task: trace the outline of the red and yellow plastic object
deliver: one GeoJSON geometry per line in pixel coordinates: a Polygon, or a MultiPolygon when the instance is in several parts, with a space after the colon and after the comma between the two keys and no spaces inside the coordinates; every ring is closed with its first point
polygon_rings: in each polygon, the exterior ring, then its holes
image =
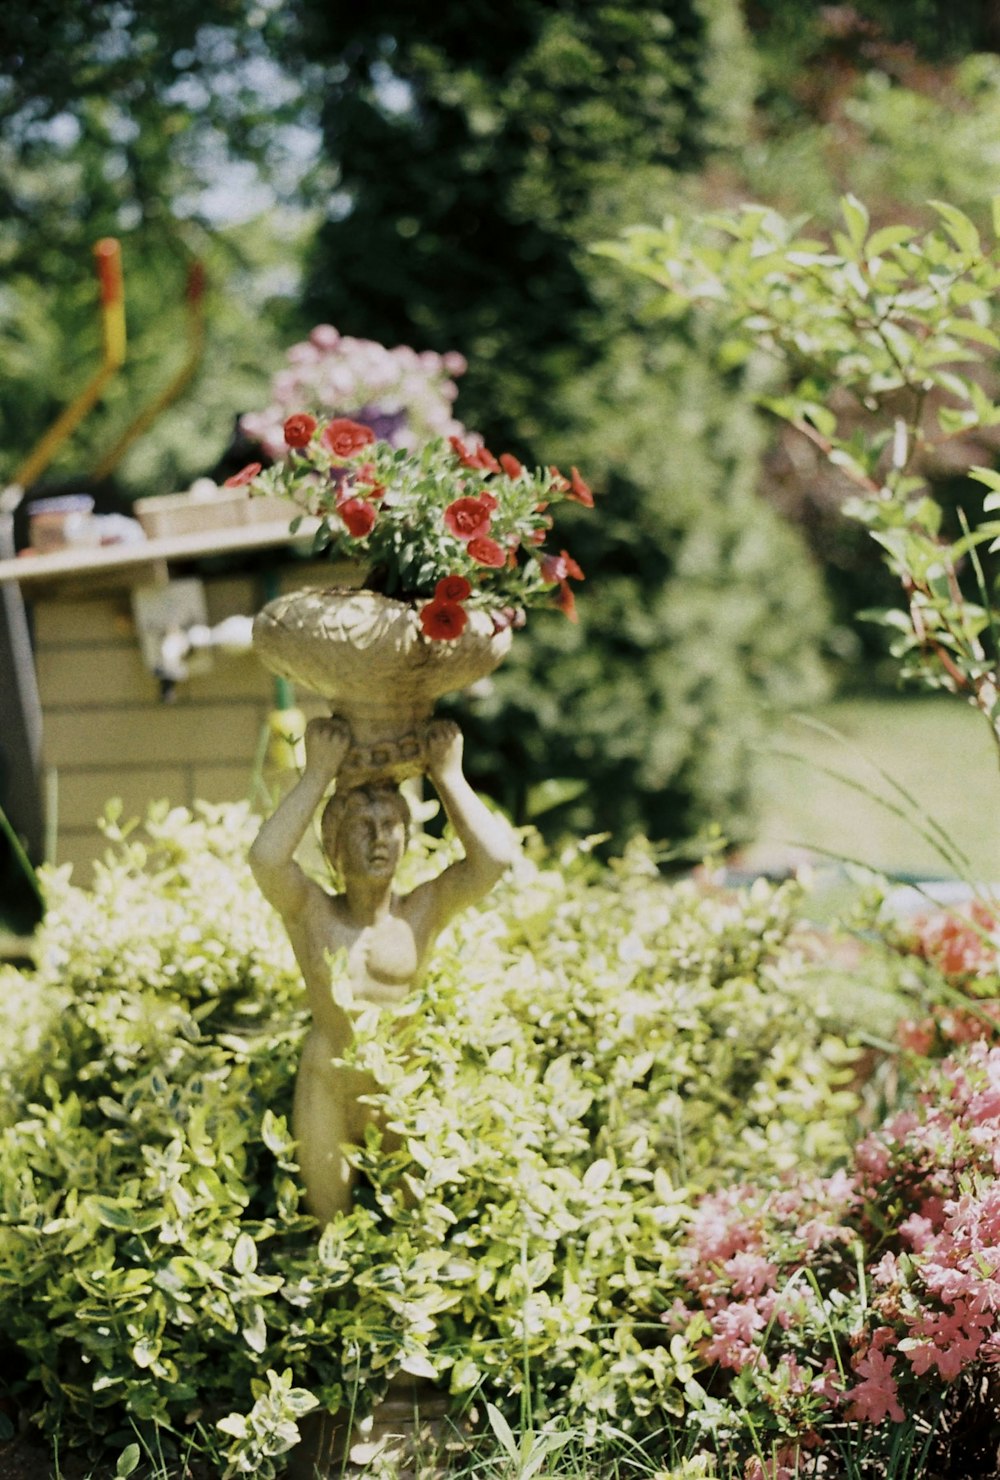
{"type": "Polygon", "coordinates": [[[103,350],[102,363],[83,390],[63,411],[14,473],[13,483],[25,489],[30,488],[51,461],[58,449],[97,401],[106,384],[122,365],[126,356],[126,332],[123,279],[120,244],[115,238],[103,238],[93,248],[100,292],[103,350]]]}

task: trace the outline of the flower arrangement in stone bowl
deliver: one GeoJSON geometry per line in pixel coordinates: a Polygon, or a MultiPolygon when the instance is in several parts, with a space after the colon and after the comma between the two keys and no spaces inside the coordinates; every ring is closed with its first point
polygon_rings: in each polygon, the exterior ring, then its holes
{"type": "Polygon", "coordinates": [[[397,446],[416,447],[433,438],[464,434],[464,428],[451,414],[458,391],[454,378],[465,372],[467,364],[460,352],[418,352],[405,344],[390,348],[374,341],[341,335],[331,324],[316,325],[307,338],[287,351],[287,363],[272,378],[270,403],[264,410],[247,413],[240,418],[240,432],[259,446],[266,459],[277,460],[287,451],[282,430],[288,418],[301,407],[329,416],[348,416],[374,429],[376,436],[397,446]]]}
{"type": "Polygon", "coordinates": [[[365,587],[417,607],[423,636],[441,642],[461,637],[472,611],[487,612],[496,630],[522,625],[527,607],[553,603],[575,621],[575,601],[570,582],[583,579],[583,572],[567,550],[546,549],[554,506],[569,500],[591,508],[594,496],[575,466],[567,478],[555,467],[530,470],[508,453],[496,457],[485,447],[451,434],[413,450],[377,438],[374,427],[345,416],[322,422],[309,412],[295,412],[283,424],[284,457],[266,470],[254,461],[228,480],[229,486],[246,486],[250,493],[293,500],[302,510],[292,529],[307,515],[320,518],[313,549],[363,566],[365,587]]]}

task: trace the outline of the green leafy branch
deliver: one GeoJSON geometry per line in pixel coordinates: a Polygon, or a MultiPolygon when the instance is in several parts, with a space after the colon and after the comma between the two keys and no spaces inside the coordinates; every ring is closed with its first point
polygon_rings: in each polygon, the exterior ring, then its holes
{"type": "MultiPolygon", "coordinates": [[[[971,526],[963,512],[960,537],[943,535],[944,511],[930,488],[927,471],[941,445],[1000,425],[1000,405],[993,397],[996,358],[1000,350],[996,308],[1000,276],[1000,196],[993,203],[992,240],[985,244],[973,220],[948,202],[930,202],[938,221],[925,231],[903,222],[873,229],[862,202],[848,195],[842,202],[843,227],[827,241],[801,235],[802,224],[756,205],[727,216],[707,216],[690,226],[670,219],[659,229],[640,227],[597,250],[660,284],[660,309],[668,319],[698,313],[712,322],[719,363],[744,374],[761,404],[804,436],[857,490],[843,510],[866,526],[901,583],[903,609],[862,614],[888,625],[905,675],[963,695],[986,716],[1000,752],[997,623],[979,553],[980,545],[1000,546],[1000,521],[984,517],[971,526]]],[[[1000,507],[1000,474],[974,466],[970,474],[991,489],[982,506],[986,516],[1000,507]]]]}

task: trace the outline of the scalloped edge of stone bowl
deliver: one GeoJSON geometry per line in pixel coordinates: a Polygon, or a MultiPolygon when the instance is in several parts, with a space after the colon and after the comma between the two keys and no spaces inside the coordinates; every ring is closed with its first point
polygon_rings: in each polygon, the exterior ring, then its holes
{"type": "Polygon", "coordinates": [[[268,603],[254,619],[253,649],[268,670],[329,701],[331,712],[347,718],[356,742],[347,763],[355,785],[362,772],[369,776],[386,775],[399,779],[423,770],[419,730],[441,696],[467,687],[495,671],[510,649],[511,630],[496,631],[489,615],[469,609],[467,626],[458,639],[435,640],[425,637],[415,607],[373,591],[316,587],[289,592],[268,603]]]}

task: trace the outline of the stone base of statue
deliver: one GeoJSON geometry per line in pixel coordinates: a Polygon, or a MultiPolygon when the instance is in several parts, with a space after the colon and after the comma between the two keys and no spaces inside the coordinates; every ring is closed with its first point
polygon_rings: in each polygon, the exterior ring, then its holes
{"type": "Polygon", "coordinates": [[[458,639],[432,640],[423,633],[416,607],[366,589],[305,588],[282,596],[267,604],[256,618],[253,631],[254,650],[269,670],[330,701],[332,712],[348,720],[355,740],[340,785],[357,786],[376,778],[398,782],[421,772],[423,757],[419,734],[439,697],[468,686],[492,672],[504,659],[512,642],[509,628],[497,632],[489,615],[474,609],[467,611],[467,625],[458,639]]]}
{"type": "Polygon", "coordinates": [[[371,1417],[350,1427],[347,1415],[313,1414],[299,1423],[303,1439],[293,1452],[285,1474],[286,1480],[330,1480],[334,1477],[384,1474],[388,1465],[395,1480],[414,1480],[431,1465],[444,1471],[447,1465],[446,1450],[457,1433],[447,1417],[447,1399],[434,1385],[401,1375],[391,1382],[388,1392],[371,1417]]]}

